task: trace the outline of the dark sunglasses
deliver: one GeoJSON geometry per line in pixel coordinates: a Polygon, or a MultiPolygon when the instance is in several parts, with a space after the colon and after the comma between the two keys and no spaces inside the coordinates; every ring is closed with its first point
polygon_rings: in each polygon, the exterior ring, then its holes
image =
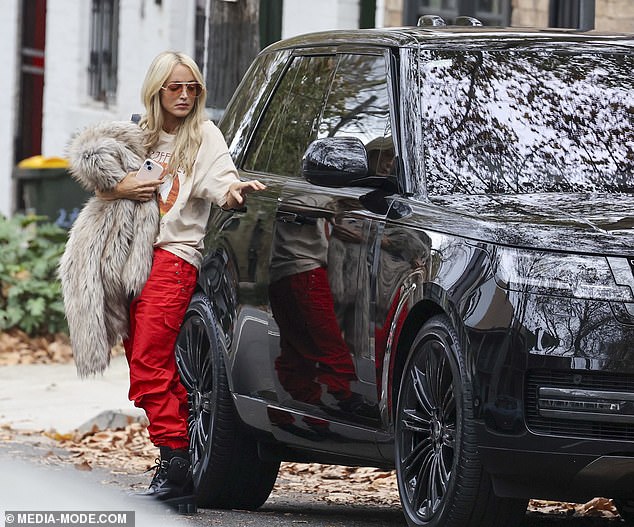
{"type": "Polygon", "coordinates": [[[202,91],[202,85],[197,82],[171,82],[166,85],[161,87],[161,89],[166,91],[169,95],[180,95],[184,89],[186,92],[187,96],[193,96],[197,97],[201,95],[202,91]]]}

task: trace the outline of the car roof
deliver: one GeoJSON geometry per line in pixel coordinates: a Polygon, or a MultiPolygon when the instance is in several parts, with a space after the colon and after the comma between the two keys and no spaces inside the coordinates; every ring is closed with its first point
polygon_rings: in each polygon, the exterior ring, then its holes
{"type": "Polygon", "coordinates": [[[585,43],[593,45],[614,45],[634,47],[634,34],[591,31],[582,31],[570,29],[508,28],[480,26],[471,27],[459,26],[446,26],[444,27],[402,27],[350,30],[338,30],[310,33],[279,41],[269,46],[265,51],[274,51],[292,48],[306,48],[320,46],[361,45],[392,47],[416,47],[427,44],[434,44],[441,40],[446,44],[452,43],[458,45],[493,43],[500,45],[529,45],[553,43],[585,43]]]}

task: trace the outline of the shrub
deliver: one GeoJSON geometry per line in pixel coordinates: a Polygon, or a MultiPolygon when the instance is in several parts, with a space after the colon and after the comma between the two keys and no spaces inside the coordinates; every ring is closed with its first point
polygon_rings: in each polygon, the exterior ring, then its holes
{"type": "Polygon", "coordinates": [[[57,266],[64,249],[67,236],[67,232],[53,224],[43,222],[43,217],[17,215],[10,219],[0,216],[0,331],[15,328],[21,329],[30,335],[39,335],[48,333],[67,332],[61,293],[61,285],[57,276],[57,266]]]}

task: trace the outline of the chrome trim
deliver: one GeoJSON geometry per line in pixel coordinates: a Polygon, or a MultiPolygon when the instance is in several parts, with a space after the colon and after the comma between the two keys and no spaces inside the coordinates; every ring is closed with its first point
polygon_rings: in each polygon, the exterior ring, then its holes
{"type": "Polygon", "coordinates": [[[537,403],[539,414],[544,417],[602,422],[634,423],[634,393],[576,388],[564,388],[540,387],[538,391],[538,399],[537,403]]]}

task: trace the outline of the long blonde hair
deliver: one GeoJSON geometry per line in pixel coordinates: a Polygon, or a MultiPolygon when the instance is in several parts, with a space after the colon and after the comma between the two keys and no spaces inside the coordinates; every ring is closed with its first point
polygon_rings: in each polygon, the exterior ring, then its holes
{"type": "Polygon", "coordinates": [[[177,128],[173,152],[167,167],[168,173],[175,174],[180,167],[188,177],[191,174],[198,150],[202,141],[201,123],[207,119],[205,110],[206,90],[200,70],[193,59],[184,53],[172,51],[166,51],[159,54],[151,63],[142,86],[141,95],[146,112],[140,122],[141,127],[146,131],[146,147],[151,150],[157,146],[164,122],[160,98],[160,92],[161,88],[170,76],[175,66],[180,64],[189,68],[196,81],[202,85],[202,94],[194,100],[192,111],[188,114],[177,128]]]}

